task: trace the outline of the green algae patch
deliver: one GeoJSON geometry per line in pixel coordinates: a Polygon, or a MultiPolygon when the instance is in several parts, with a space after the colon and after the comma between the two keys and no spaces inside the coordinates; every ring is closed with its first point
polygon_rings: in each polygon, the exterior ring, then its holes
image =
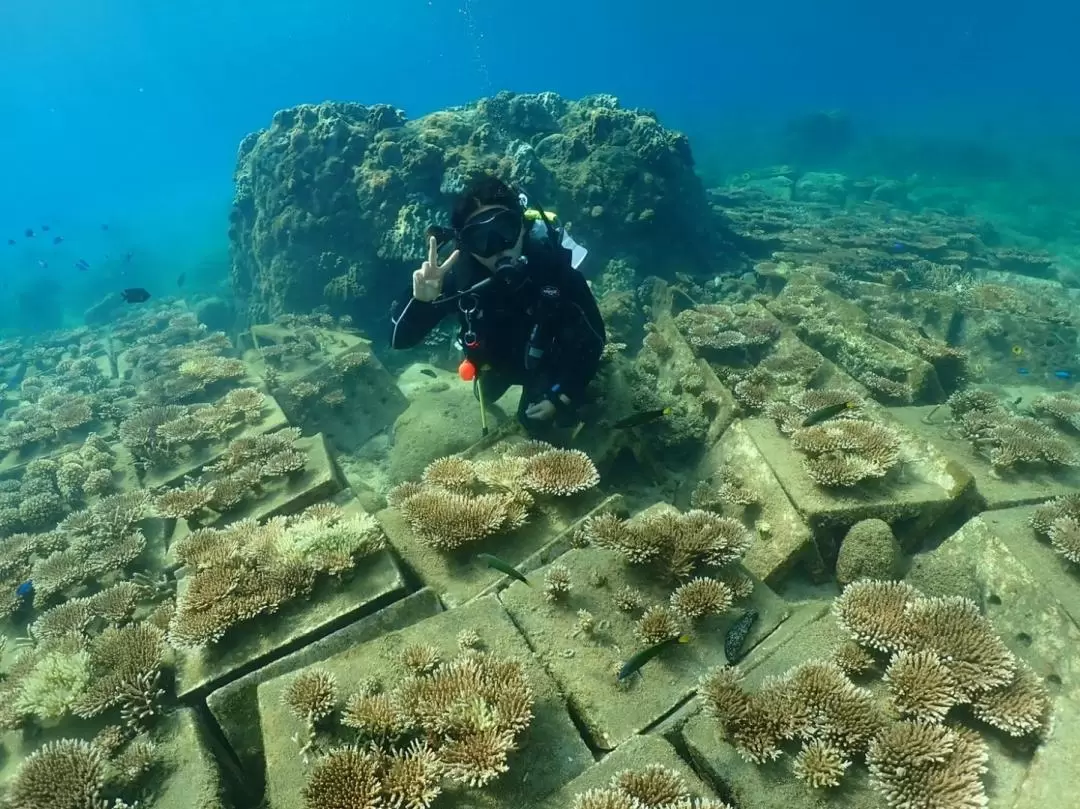
{"type": "Polygon", "coordinates": [[[710,667],[727,663],[724,650],[726,631],[750,608],[759,614],[742,649],[747,653],[786,619],[789,609],[766,585],[756,582],[752,593],[724,614],[703,619],[690,630],[692,640],[669,650],[620,683],[615,676],[622,664],[645,645],[634,634],[636,616],[618,610],[614,593],[629,585],[643,594],[645,604],[666,603],[672,590],[644,571],[631,568],[618,553],[597,548],[572,549],[555,562],[569,572],[570,592],[554,601],[545,597],[542,577],[538,577],[533,588],[517,582],[499,595],[504,605],[567,696],[573,713],[595,747],[609,751],[656,723],[692,695],[701,674],[710,667]],[[592,617],[592,629],[582,628],[582,610],[592,617]]]}
{"type": "MultiPolygon", "coordinates": [[[[420,643],[433,647],[445,661],[457,655],[456,636],[467,629],[477,632],[484,650],[498,657],[520,660],[535,697],[532,722],[519,738],[519,746],[508,758],[509,770],[483,789],[450,790],[439,799],[447,807],[530,807],[577,776],[593,763],[592,756],[576,731],[557,688],[497,600],[490,596],[352,647],[317,664],[335,678],[343,698],[359,690],[366,681],[377,680],[390,690],[404,675],[398,658],[404,648],[420,643]]],[[[293,738],[303,734],[302,724],[283,704],[284,693],[295,675],[290,674],[267,681],[258,686],[259,709],[267,767],[267,802],[271,809],[301,809],[304,804],[302,794],[310,768],[300,756],[300,745],[293,738]]]]}

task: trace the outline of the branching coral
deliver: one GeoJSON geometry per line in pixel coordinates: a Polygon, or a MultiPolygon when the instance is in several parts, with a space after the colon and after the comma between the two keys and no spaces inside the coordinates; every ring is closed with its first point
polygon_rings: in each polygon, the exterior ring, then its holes
{"type": "Polygon", "coordinates": [[[678,579],[690,578],[700,566],[724,568],[739,560],[750,546],[752,535],[739,521],[698,509],[680,513],[672,509],[647,511],[629,520],[623,520],[610,513],[589,518],[583,529],[589,540],[597,546],[618,551],[632,564],[652,564],[660,567],[668,576],[678,579]]]}
{"type": "Polygon", "coordinates": [[[981,777],[986,772],[987,750],[980,738],[972,732],[953,729],[943,725],[906,721],[893,724],[871,743],[866,757],[872,785],[884,798],[889,809],[906,809],[910,807],[934,807],[938,809],[977,809],[988,804],[981,777]]]}
{"type": "Polygon", "coordinates": [[[75,713],[85,717],[95,716],[114,706],[119,706],[126,724],[133,726],[143,724],[158,713],[164,692],[158,685],[167,659],[164,632],[149,624],[136,624],[128,627],[109,627],[91,641],[89,650],[92,681],[74,706],[75,713]]]}
{"type": "Polygon", "coordinates": [[[48,742],[24,760],[12,778],[8,788],[7,805],[12,809],[97,809],[104,805],[101,794],[105,786],[107,774],[106,760],[100,749],[84,740],[63,739],[55,742],[48,742]]]}
{"type": "MultiPolygon", "coordinates": [[[[992,393],[982,390],[968,390],[954,394],[947,400],[960,433],[974,443],[976,449],[986,454],[992,466],[998,471],[1030,465],[1040,465],[1052,467],[1080,465],[1080,459],[1068,441],[1051,427],[1033,418],[1013,416],[992,393]]],[[[1044,398],[1035,412],[1066,415],[1063,403],[1044,398]]]]}
{"type": "Polygon", "coordinates": [[[177,541],[173,553],[192,570],[187,586],[180,593],[169,631],[171,642],[184,647],[199,647],[218,641],[232,627],[261,614],[273,612],[284,603],[310,592],[319,573],[339,574],[353,567],[358,560],[385,547],[385,537],[374,519],[365,513],[347,517],[340,511],[319,504],[291,518],[276,517],[261,525],[251,520],[242,520],[223,529],[200,529],[177,541]]]}
{"type": "Polygon", "coordinates": [[[365,747],[351,745],[333,749],[317,762],[303,794],[309,808],[372,806],[427,806],[442,792],[442,779],[473,787],[484,786],[507,770],[507,754],[517,746],[517,737],[531,722],[534,697],[521,664],[514,660],[500,658],[478,651],[471,652],[406,679],[390,694],[358,693],[348,698],[342,723],[359,731],[365,747]],[[405,748],[393,746],[405,736],[413,739],[405,748]]]}
{"type": "Polygon", "coordinates": [[[710,798],[691,798],[690,790],[683,777],[676,771],[659,764],[651,764],[637,770],[623,770],[613,776],[608,787],[591,789],[575,795],[571,809],[731,809],[726,803],[710,798]]]}
{"type": "Polygon", "coordinates": [[[936,652],[925,650],[916,652],[901,652],[894,656],[884,675],[884,679],[888,684],[893,704],[902,716],[933,722],[941,722],[951,708],[959,702],[960,696],[953,675],[936,652]]]}
{"type": "Polygon", "coordinates": [[[826,487],[847,487],[856,485],[868,479],[883,477],[900,462],[900,436],[891,428],[868,420],[852,419],[834,421],[795,430],[791,436],[792,446],[805,454],[804,468],[809,476],[819,484],[826,487]]]}

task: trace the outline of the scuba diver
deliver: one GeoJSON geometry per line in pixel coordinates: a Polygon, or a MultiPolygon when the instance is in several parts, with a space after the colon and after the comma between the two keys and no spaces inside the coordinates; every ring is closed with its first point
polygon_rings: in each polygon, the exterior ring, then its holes
{"type": "Polygon", "coordinates": [[[485,403],[497,401],[511,385],[523,386],[516,417],[530,435],[537,436],[557,427],[575,426],[587,385],[597,372],[606,337],[604,324],[592,291],[577,268],[587,252],[551,223],[554,217],[538,207],[529,210],[526,197],[491,174],[475,180],[457,197],[451,212],[451,228],[429,227],[427,260],[413,273],[412,286],[391,305],[391,348],[404,349],[417,345],[447,316],[456,312],[460,324],[459,341],[467,357],[459,370],[463,379],[472,379],[483,417],[485,403]],[[455,250],[441,262],[439,248],[452,240],[455,250]]]}

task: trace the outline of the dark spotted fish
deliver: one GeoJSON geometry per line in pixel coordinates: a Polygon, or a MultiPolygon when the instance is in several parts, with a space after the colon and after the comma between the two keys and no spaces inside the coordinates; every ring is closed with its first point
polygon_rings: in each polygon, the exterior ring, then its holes
{"type": "Polygon", "coordinates": [[[748,609],[739,620],[732,625],[726,634],[724,648],[726,657],[729,664],[733,665],[741,659],[744,653],[743,647],[746,639],[759,615],[755,609],[748,609]]]}

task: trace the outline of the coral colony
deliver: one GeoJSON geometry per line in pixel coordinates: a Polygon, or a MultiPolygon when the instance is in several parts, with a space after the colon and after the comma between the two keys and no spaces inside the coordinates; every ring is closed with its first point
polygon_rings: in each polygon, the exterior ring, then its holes
{"type": "Polygon", "coordinates": [[[613,98],[504,94],[411,121],[393,107],[327,103],[284,110],[240,145],[231,227],[233,300],[153,296],[136,307],[93,306],[82,328],[0,340],[0,622],[0,793],[10,809],[254,809],[416,809],[478,805],[596,809],[724,809],[821,806],[833,798],[892,809],[1006,808],[1026,777],[1034,794],[1061,794],[1054,772],[1077,755],[1052,719],[1080,690],[1071,672],[1080,540],[1080,398],[1071,388],[1079,319],[1059,283],[1056,256],[1010,245],[988,222],[910,203],[920,180],[849,177],[782,166],[738,175],[720,189],[701,186],[686,138],[613,98]],[[557,441],[527,439],[492,402],[486,437],[471,386],[458,380],[452,329],[434,331],[421,347],[392,358],[364,335],[384,328],[381,292],[420,257],[424,231],[476,170],[519,179],[590,248],[590,279],[609,333],[584,424],[557,441]]]}

